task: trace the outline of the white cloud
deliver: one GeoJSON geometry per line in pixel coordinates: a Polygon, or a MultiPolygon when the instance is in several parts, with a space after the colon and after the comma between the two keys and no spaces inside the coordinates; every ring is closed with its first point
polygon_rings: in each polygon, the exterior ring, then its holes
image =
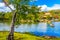
{"type": "MultiPolygon", "coordinates": [[[[10,8],[7,7],[7,5],[6,7],[4,3],[0,3],[0,12],[11,12],[10,8]]],[[[13,9],[14,11],[14,6],[13,5],[8,5],[13,9]]]]}
{"type": "MultiPolygon", "coordinates": [[[[54,10],[60,9],[60,4],[54,4],[53,6],[49,7],[46,5],[40,5],[37,7],[42,7],[41,10],[41,11],[45,11],[54,10]]],[[[6,7],[4,3],[0,3],[0,12],[11,12],[11,11],[7,6],[6,7]]],[[[15,10],[14,6],[13,5],[9,5],[11,8],[15,10]]]]}
{"type": "Polygon", "coordinates": [[[47,5],[41,5],[37,7],[42,7],[41,10],[42,11],[46,11],[47,9],[47,5]]]}
{"type": "Polygon", "coordinates": [[[56,4],[51,7],[49,7],[50,9],[48,10],[53,10],[60,9],[60,4],[56,4]]]}
{"type": "Polygon", "coordinates": [[[46,5],[40,5],[37,7],[42,7],[41,10],[41,11],[45,11],[54,10],[60,9],[60,4],[54,4],[53,6],[49,7],[46,5]]]}
{"type": "Polygon", "coordinates": [[[9,6],[14,10],[15,10],[14,6],[12,4],[10,5],[9,6]]]}
{"type": "Polygon", "coordinates": [[[4,3],[0,3],[0,7],[5,6],[5,4],[4,3]]]}

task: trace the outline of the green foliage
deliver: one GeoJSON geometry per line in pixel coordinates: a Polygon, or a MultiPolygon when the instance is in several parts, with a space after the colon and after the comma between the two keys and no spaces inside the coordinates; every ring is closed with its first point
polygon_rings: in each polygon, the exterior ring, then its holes
{"type": "MultiPolygon", "coordinates": [[[[26,11],[28,11],[28,12],[25,12],[25,11],[24,12],[21,10],[22,12],[20,12],[16,14],[16,17],[17,19],[16,19],[16,24],[19,24],[23,22],[23,23],[26,23],[26,22],[29,23],[30,21],[31,23],[35,23],[39,21],[42,20],[43,17],[44,16],[45,12],[40,12],[40,13],[39,12],[34,12],[33,14],[32,12],[29,11],[33,9],[30,6],[26,6],[27,7],[27,9],[29,9],[29,10],[26,10],[26,11]],[[29,9],[30,8],[30,9],[29,9]]],[[[12,15],[13,15],[12,12],[7,12],[8,13],[0,12],[0,20],[2,19],[2,20],[4,20],[4,21],[7,20],[8,21],[12,19],[12,15]],[[8,20],[7,19],[8,19],[8,20]]],[[[46,18],[47,20],[52,20],[52,18],[55,18],[56,19],[58,17],[58,20],[60,21],[60,12],[58,11],[57,14],[56,13],[52,13],[55,12],[55,11],[52,12],[52,11],[49,11],[51,13],[51,15],[54,15],[50,17],[48,14],[46,18]]],[[[25,10],[25,7],[21,7],[24,8],[24,10],[25,10]]],[[[35,11],[36,9],[34,11],[35,11]]],[[[43,19],[44,20],[44,19],[43,19]]]]}
{"type": "MultiPolygon", "coordinates": [[[[43,18],[45,12],[39,12],[41,8],[42,7],[38,8],[38,7],[33,5],[31,6],[29,5],[29,3],[31,0],[9,0],[9,3],[14,5],[16,11],[16,21],[17,23],[21,23],[21,22],[37,22],[37,21],[40,21],[43,18]]],[[[56,17],[56,15],[57,15],[60,21],[60,11],[58,10],[55,11],[55,10],[52,10],[52,11],[47,11],[51,13],[51,15],[54,15],[51,18],[49,14],[46,18],[47,20],[51,20],[52,18],[56,17]]],[[[8,12],[2,15],[2,14],[0,14],[1,16],[0,16],[2,18],[3,17],[3,18],[6,18],[10,20],[12,19],[12,12],[10,13],[8,12]]],[[[33,1],[33,0],[32,0],[33,1]]],[[[7,1],[8,2],[8,1],[7,1]]]]}
{"type": "MultiPolygon", "coordinates": [[[[16,22],[21,22],[21,19],[23,21],[24,19],[24,22],[27,22],[27,20],[31,22],[31,21],[38,20],[39,19],[37,14],[39,11],[41,9],[35,6],[30,6],[29,3],[31,1],[33,2],[33,0],[7,0],[8,1],[4,0],[6,3],[11,4],[14,6],[16,13],[16,22]]],[[[3,16],[6,16],[4,17],[10,20],[12,19],[12,15],[14,14],[10,13],[9,14],[7,13],[3,16]]]]}

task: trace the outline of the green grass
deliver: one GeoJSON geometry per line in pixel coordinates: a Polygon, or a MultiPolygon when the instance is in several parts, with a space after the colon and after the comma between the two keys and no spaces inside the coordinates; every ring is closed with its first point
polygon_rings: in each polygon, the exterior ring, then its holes
{"type": "MultiPolygon", "coordinates": [[[[42,37],[35,36],[30,34],[24,34],[15,32],[14,35],[14,39],[17,40],[60,40],[60,38],[54,38],[50,39],[42,37]]],[[[4,31],[6,32],[2,31],[0,31],[0,40],[6,40],[9,33],[9,32],[4,31]]]]}

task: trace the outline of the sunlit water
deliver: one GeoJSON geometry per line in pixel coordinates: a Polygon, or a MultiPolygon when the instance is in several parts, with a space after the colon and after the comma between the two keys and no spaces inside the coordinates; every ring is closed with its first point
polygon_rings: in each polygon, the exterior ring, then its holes
{"type": "MultiPolygon", "coordinates": [[[[60,22],[54,22],[53,25],[54,23],[54,27],[51,27],[49,24],[45,23],[32,24],[22,24],[15,27],[15,31],[18,32],[29,32],[36,35],[41,36],[47,35],[50,36],[56,36],[60,37],[60,22]]],[[[0,23],[0,31],[9,31],[10,30],[10,26],[6,24],[2,23],[0,23]]]]}

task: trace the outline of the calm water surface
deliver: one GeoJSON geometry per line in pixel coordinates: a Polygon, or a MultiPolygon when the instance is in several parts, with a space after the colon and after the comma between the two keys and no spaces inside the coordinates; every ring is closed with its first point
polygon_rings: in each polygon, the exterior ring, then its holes
{"type": "MultiPolygon", "coordinates": [[[[45,23],[32,24],[22,24],[15,27],[15,31],[18,32],[29,32],[36,35],[41,36],[47,35],[50,36],[56,36],[60,37],[60,22],[54,22],[53,25],[54,23],[54,27],[51,27],[49,24],[45,23]]],[[[10,30],[10,26],[4,23],[0,23],[0,31],[7,31],[5,30],[9,31],[10,30]]]]}

